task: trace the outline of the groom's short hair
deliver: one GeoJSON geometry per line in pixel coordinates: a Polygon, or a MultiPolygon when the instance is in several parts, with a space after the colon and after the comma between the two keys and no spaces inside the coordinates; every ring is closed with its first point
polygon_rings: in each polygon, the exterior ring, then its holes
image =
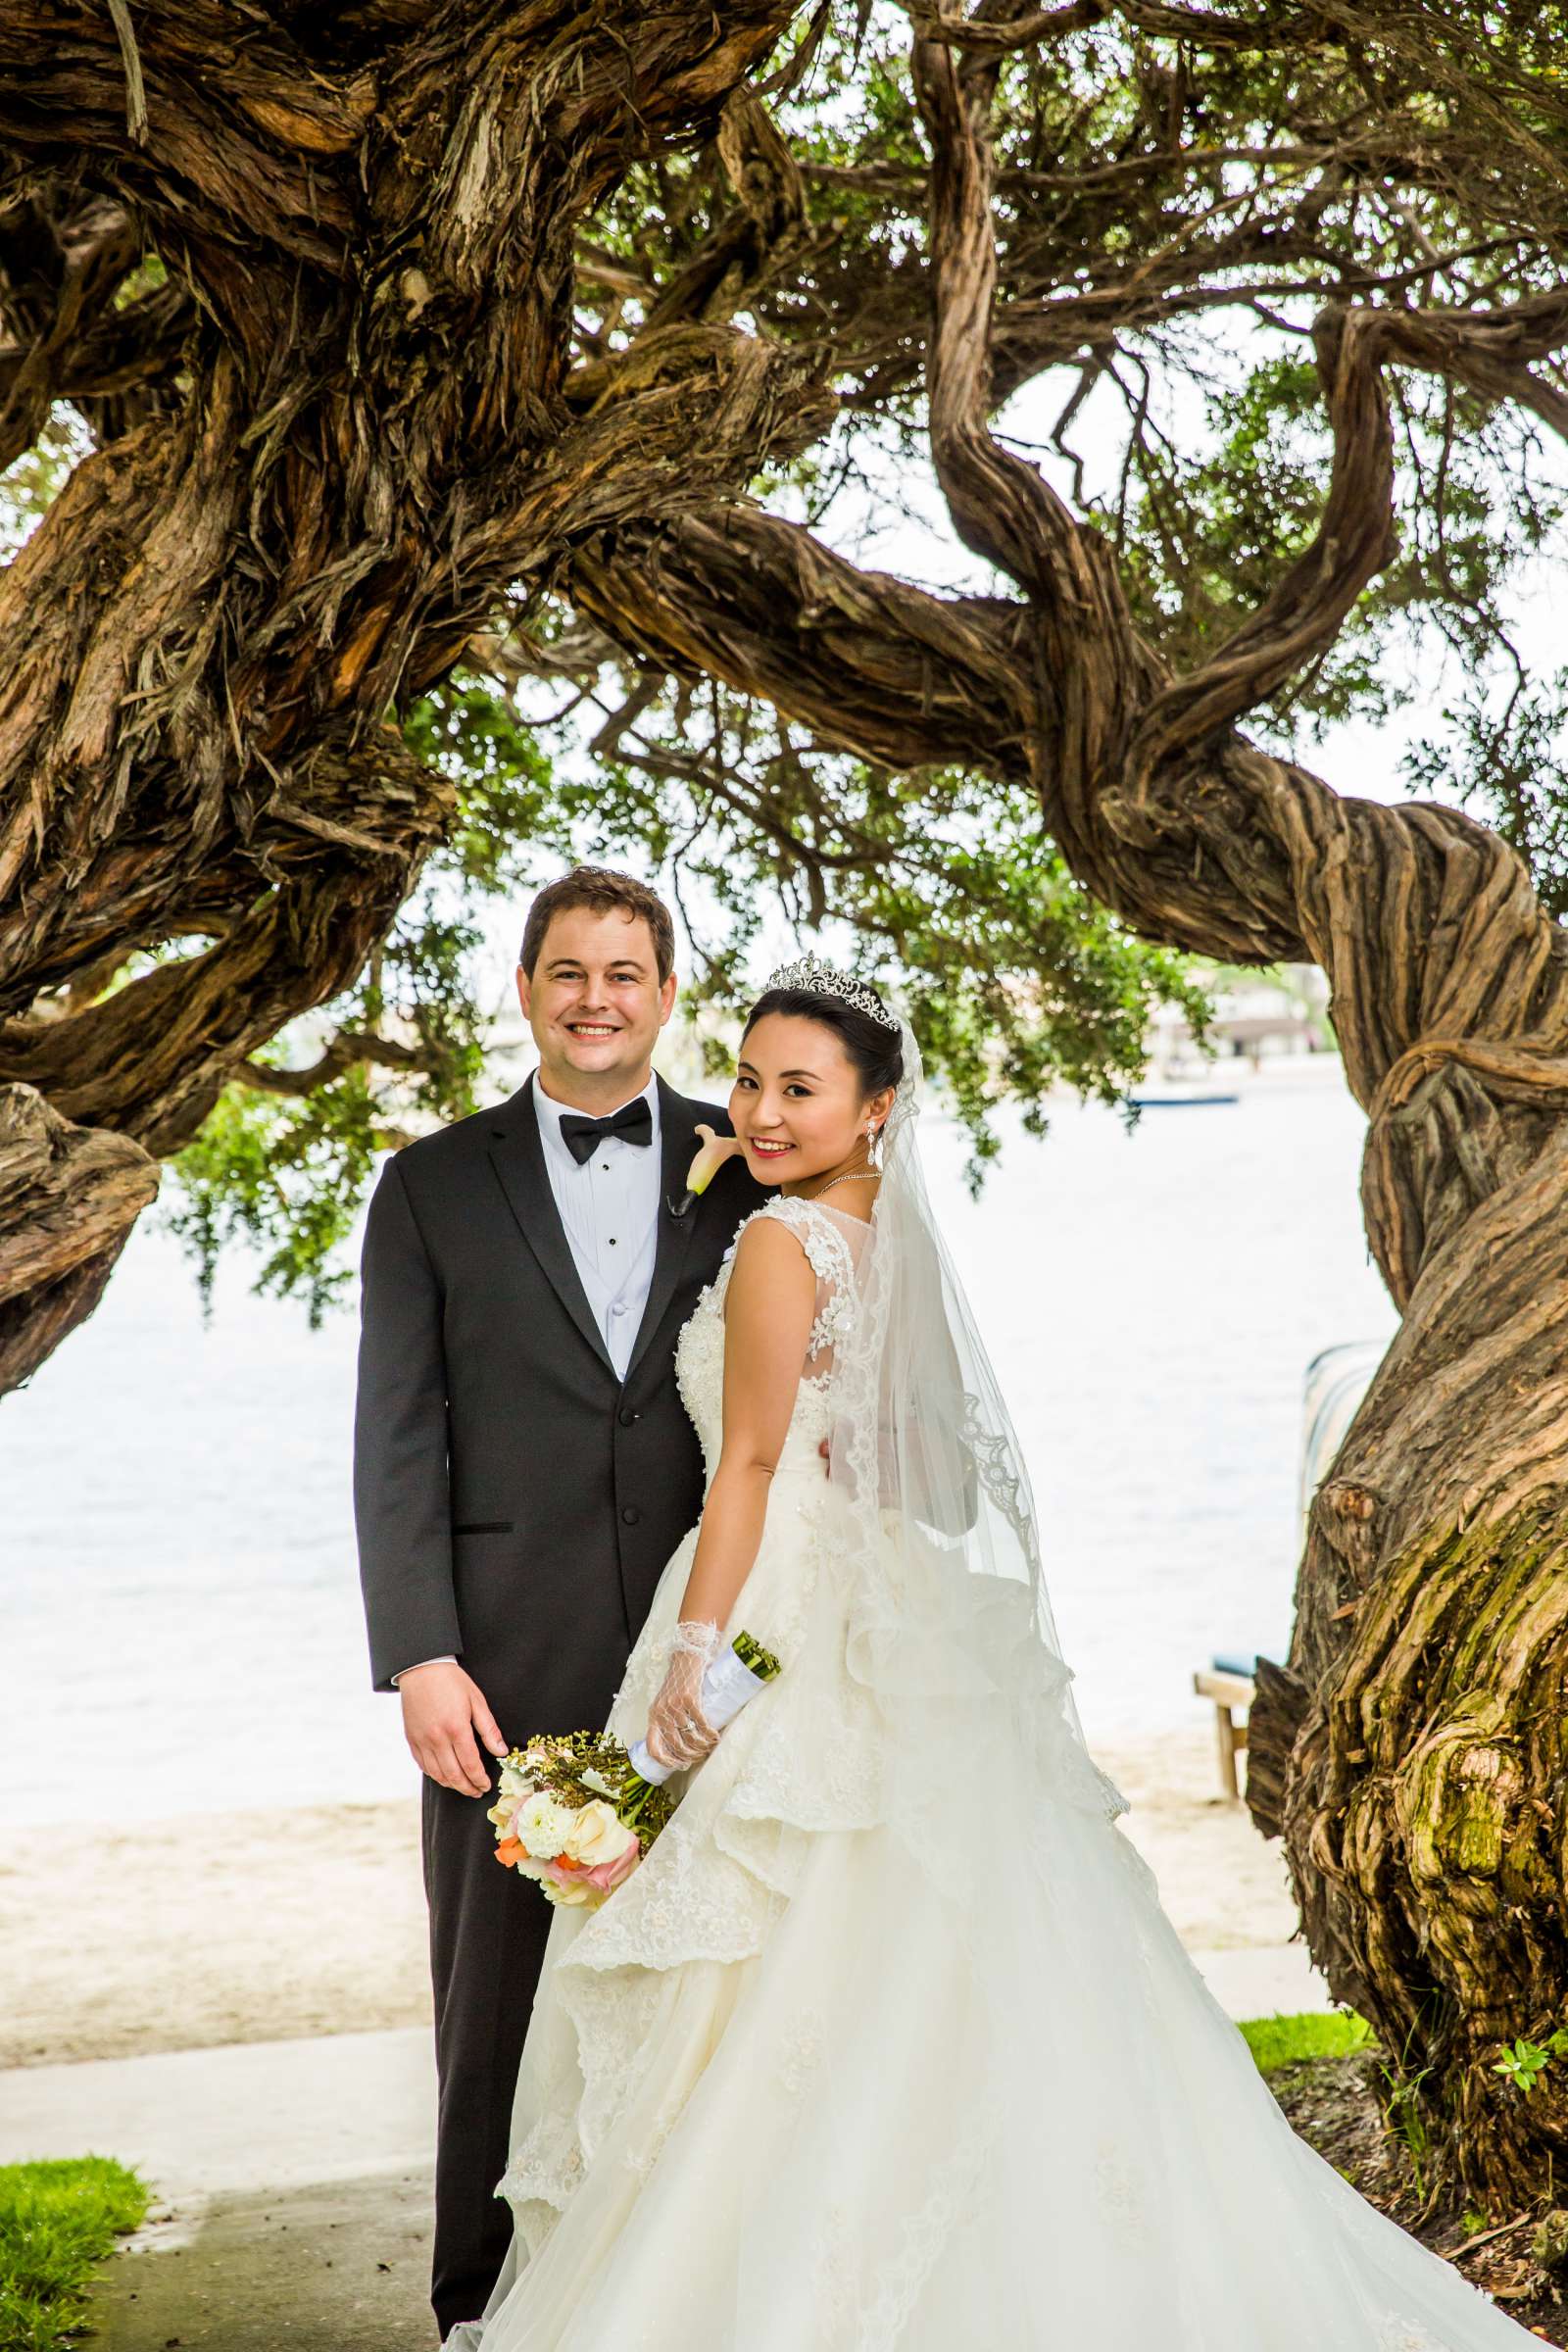
{"type": "Polygon", "coordinates": [[[518,957],[521,966],[531,981],[550,922],[559,913],[585,906],[601,915],[618,909],[647,923],[654,945],[659,981],[666,980],[674,968],[674,933],[670,912],[657,893],[631,875],[614,870],[581,864],[541,891],[530,906],[518,957]]]}

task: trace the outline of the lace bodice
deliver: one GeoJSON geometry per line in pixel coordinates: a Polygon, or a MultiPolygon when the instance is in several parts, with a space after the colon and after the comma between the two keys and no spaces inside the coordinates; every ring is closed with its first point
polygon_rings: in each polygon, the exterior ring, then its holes
{"type": "Polygon", "coordinates": [[[705,1288],[677,1342],[675,1364],[679,1393],[700,1437],[709,1480],[716,1468],[721,1443],[725,1299],[736,1251],[747,1225],[763,1216],[784,1224],[795,1233],[816,1276],[815,1310],[794,1410],[775,1475],[808,1467],[820,1481],[819,1444],[831,1420],[831,1386],[836,1346],[846,1338],[858,1311],[859,1278],[872,1230],[865,1221],[825,1201],[779,1196],[769,1200],[745,1220],[714,1280],[705,1288]]]}

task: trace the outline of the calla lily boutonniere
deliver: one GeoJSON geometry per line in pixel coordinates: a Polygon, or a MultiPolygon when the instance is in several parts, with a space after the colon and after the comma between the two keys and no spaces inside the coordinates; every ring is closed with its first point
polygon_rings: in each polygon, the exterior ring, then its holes
{"type": "Polygon", "coordinates": [[[687,1173],[686,1184],[691,1194],[699,1196],[707,1190],[718,1168],[743,1148],[736,1136],[721,1136],[710,1125],[700,1122],[695,1131],[703,1140],[687,1173]]]}
{"type": "Polygon", "coordinates": [[[670,1204],[671,1213],[678,1217],[688,1213],[697,1198],[707,1190],[718,1168],[741,1149],[740,1140],[732,1136],[719,1136],[710,1125],[699,1122],[695,1131],[702,1141],[687,1172],[685,1196],[677,1204],[672,1198],[670,1204]]]}

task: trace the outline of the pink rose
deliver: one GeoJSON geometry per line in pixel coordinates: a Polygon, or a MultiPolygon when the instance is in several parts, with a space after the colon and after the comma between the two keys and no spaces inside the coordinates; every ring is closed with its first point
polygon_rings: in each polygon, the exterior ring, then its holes
{"type": "Polygon", "coordinates": [[[598,1865],[580,1875],[597,1889],[607,1894],[626,1879],[641,1857],[639,1844],[634,1839],[622,1853],[610,1862],[598,1865]]]}
{"type": "Polygon", "coordinates": [[[553,1901],[571,1907],[588,1906],[597,1898],[585,1871],[565,1869],[557,1863],[544,1863],[536,1874],[553,1901]]]}

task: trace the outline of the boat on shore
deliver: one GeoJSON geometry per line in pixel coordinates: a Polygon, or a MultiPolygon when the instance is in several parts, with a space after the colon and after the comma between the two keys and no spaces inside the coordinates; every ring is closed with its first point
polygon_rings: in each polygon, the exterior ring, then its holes
{"type": "Polygon", "coordinates": [[[1210,1092],[1200,1093],[1187,1091],[1158,1094],[1139,1093],[1130,1095],[1127,1100],[1139,1108],[1192,1107],[1237,1104],[1242,1098],[1238,1092],[1210,1092]]]}

